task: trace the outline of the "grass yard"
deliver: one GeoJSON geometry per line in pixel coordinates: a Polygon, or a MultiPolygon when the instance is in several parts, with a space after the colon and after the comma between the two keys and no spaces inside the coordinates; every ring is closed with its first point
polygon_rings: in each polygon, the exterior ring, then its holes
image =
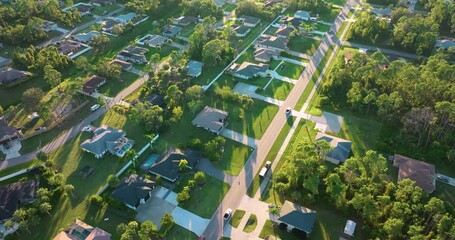
{"type": "Polygon", "coordinates": [[[229,74],[223,74],[214,84],[215,87],[219,87],[228,86],[232,88],[233,89],[238,82],[241,82],[247,84],[256,86],[259,88],[264,88],[266,85],[270,80],[270,78],[266,77],[257,77],[249,79],[243,79],[235,77],[229,74]]]}
{"type": "Polygon", "coordinates": [[[299,58],[301,57],[294,56],[285,52],[282,52],[281,55],[283,57],[295,60],[306,63],[309,63],[309,60],[305,58],[299,58]]]}
{"type": "Polygon", "coordinates": [[[278,29],[279,28],[275,27],[272,26],[270,27],[266,30],[264,34],[269,35],[275,35],[275,34],[278,29]]]}
{"type": "Polygon", "coordinates": [[[231,224],[234,228],[237,228],[239,225],[242,219],[246,212],[243,210],[238,209],[236,210],[235,210],[232,217],[231,224]]]}
{"type": "MultiPolygon", "coordinates": [[[[84,24],[89,22],[93,20],[94,20],[96,19],[92,16],[88,15],[85,15],[81,17],[81,21],[80,22],[75,24],[74,28],[76,28],[83,25],[84,24]]],[[[63,28],[68,28],[68,26],[63,26],[63,28]]]]}
{"type": "Polygon", "coordinates": [[[118,9],[119,9],[119,6],[117,4],[114,4],[110,5],[106,5],[98,7],[96,7],[90,12],[95,15],[101,16],[106,15],[103,13],[109,13],[118,9]]]}
{"type": "Polygon", "coordinates": [[[192,80],[191,80],[194,84],[205,85],[211,82],[226,66],[221,65],[218,65],[214,66],[210,66],[212,67],[207,66],[203,67],[202,72],[200,76],[192,80]]]}
{"type": "MultiPolygon", "coordinates": [[[[4,170],[0,171],[0,177],[3,177],[21,170],[24,169],[42,164],[43,163],[36,159],[13,167],[8,168],[4,170]]],[[[0,152],[1,155],[4,156],[2,152],[0,152]]],[[[1,156],[0,159],[2,159],[1,156]]]]}
{"type": "Polygon", "coordinates": [[[284,61],[272,59],[271,60],[268,64],[269,65],[269,69],[274,70],[279,64],[283,62],[284,61]]]}
{"type": "MultiPolygon", "coordinates": [[[[210,219],[227,192],[230,188],[229,184],[208,175],[206,175],[207,179],[207,183],[201,187],[196,187],[190,191],[190,199],[183,204],[178,204],[182,207],[204,218],[210,219]]],[[[188,181],[192,179],[194,175],[186,175],[182,180],[179,185],[174,191],[179,192],[183,189],[183,187],[188,185],[188,181]]]]}
{"type": "Polygon", "coordinates": [[[330,30],[331,26],[325,24],[319,23],[317,23],[316,28],[317,31],[326,32],[330,30]]]}
{"type": "Polygon", "coordinates": [[[231,12],[237,8],[237,6],[233,4],[225,3],[227,4],[225,4],[222,6],[223,10],[227,12],[231,12]]]}
{"type": "Polygon", "coordinates": [[[291,63],[285,62],[277,69],[277,73],[282,76],[297,80],[298,80],[303,71],[304,71],[305,67],[300,65],[293,64],[291,63]]]}
{"type": "Polygon", "coordinates": [[[192,34],[196,25],[197,24],[193,23],[186,26],[182,27],[182,32],[181,30],[180,36],[185,37],[190,37],[192,34]]]}
{"type": "Polygon", "coordinates": [[[101,88],[100,86],[99,92],[107,96],[114,97],[124,89],[126,88],[139,78],[139,76],[135,74],[128,72],[122,72],[120,76],[120,79],[116,80],[110,80],[112,79],[107,80],[106,84],[104,84],[101,88]]]}
{"type": "Polygon", "coordinates": [[[263,92],[259,92],[259,94],[263,94],[263,95],[277,99],[282,101],[286,100],[286,99],[288,95],[291,91],[294,86],[293,84],[276,79],[273,79],[272,81],[263,92]]]}
{"type": "Polygon", "coordinates": [[[91,194],[95,194],[106,181],[108,175],[117,172],[125,163],[118,158],[108,154],[102,159],[96,159],[92,154],[81,151],[80,144],[91,135],[85,132],[79,134],[61,147],[49,154],[49,159],[55,163],[59,170],[64,176],[64,182],[74,185],[75,189],[69,197],[62,196],[58,201],[52,204],[53,208],[51,212],[51,217],[43,219],[40,225],[30,234],[23,232],[20,239],[52,239],[57,233],[70,225],[77,217],[94,226],[97,226],[109,232],[113,235],[113,239],[118,239],[119,237],[115,229],[118,224],[132,220],[134,216],[131,211],[121,211],[110,207],[106,205],[102,208],[95,207],[90,205],[87,200],[91,194]],[[81,179],[78,172],[87,165],[92,167],[96,171],[87,179],[81,179]],[[109,221],[104,221],[103,218],[109,218],[109,221]]]}
{"type": "Polygon", "coordinates": [[[5,110],[10,106],[19,104],[21,101],[22,95],[27,89],[32,88],[39,88],[46,92],[46,91],[50,90],[50,86],[48,84],[44,79],[36,77],[32,77],[32,78],[26,81],[20,83],[16,85],[10,87],[6,86],[0,86],[0,104],[3,108],[5,110]]]}
{"type": "Polygon", "coordinates": [[[174,225],[166,237],[166,239],[172,240],[176,239],[181,240],[193,240],[198,238],[198,236],[192,232],[176,224],[174,224],[174,225]]]}
{"type": "MultiPolygon", "coordinates": [[[[266,157],[260,169],[266,165],[264,164],[268,161],[273,162],[277,156],[279,151],[293,124],[295,120],[295,117],[291,118],[288,118],[288,121],[281,130],[275,142],[266,157]]],[[[247,190],[247,195],[253,198],[259,188],[262,181],[262,180],[259,176],[259,172],[258,172],[251,183],[247,190]]]]}
{"type": "Polygon", "coordinates": [[[313,55],[320,44],[321,42],[317,40],[298,36],[295,36],[290,39],[289,44],[289,49],[300,53],[309,55],[313,55]]]}
{"type": "Polygon", "coordinates": [[[255,49],[252,47],[249,48],[244,52],[242,54],[237,60],[236,63],[241,64],[244,62],[260,63],[254,59],[254,53],[255,49]]]}
{"type": "Polygon", "coordinates": [[[148,53],[145,54],[146,58],[149,59],[150,59],[152,55],[157,54],[159,54],[162,60],[168,56],[171,52],[175,50],[178,51],[179,49],[168,45],[164,45],[160,48],[155,48],[147,47],[147,49],[149,49],[148,53]]]}
{"type": "MultiPolygon", "coordinates": [[[[347,21],[343,21],[343,22],[339,30],[336,35],[338,38],[341,38],[341,36],[343,33],[345,28],[348,26],[349,22],[347,21]]],[[[342,38],[341,40],[343,40],[342,38]]]]}
{"type": "Polygon", "coordinates": [[[268,236],[275,236],[281,239],[290,240],[298,240],[298,238],[296,236],[289,232],[281,230],[277,227],[279,226],[275,224],[270,220],[266,220],[266,221],[259,235],[259,237],[263,239],[268,236]]]}
{"type": "Polygon", "coordinates": [[[266,29],[266,27],[271,23],[269,22],[265,22],[261,21],[257,27],[251,28],[250,32],[243,38],[242,39],[242,43],[240,44],[239,45],[237,49],[239,50],[239,51],[244,49],[250,45],[253,41],[253,40],[257,38],[258,35],[260,35],[260,33],[266,29]]]}
{"type": "Polygon", "coordinates": [[[346,0],[324,0],[328,3],[334,4],[340,6],[344,6],[346,2],[346,0]]]}
{"type": "Polygon", "coordinates": [[[323,13],[319,14],[319,20],[320,20],[331,23],[334,22],[337,16],[341,11],[341,9],[333,8],[331,8],[329,12],[325,13],[323,13]]]}
{"type": "Polygon", "coordinates": [[[245,226],[243,229],[243,231],[249,233],[255,230],[255,229],[257,225],[257,216],[255,214],[251,214],[249,217],[245,226]]]}
{"type": "Polygon", "coordinates": [[[247,146],[229,139],[226,139],[226,144],[224,148],[223,158],[218,162],[213,164],[224,172],[231,175],[236,176],[239,174],[249,157],[252,152],[251,148],[247,146]]]}

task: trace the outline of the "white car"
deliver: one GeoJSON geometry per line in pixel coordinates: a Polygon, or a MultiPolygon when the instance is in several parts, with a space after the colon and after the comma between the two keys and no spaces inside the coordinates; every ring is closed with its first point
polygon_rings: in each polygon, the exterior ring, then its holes
{"type": "Polygon", "coordinates": [[[292,111],[291,107],[288,107],[285,112],[287,116],[288,115],[291,115],[292,111]]]}
{"type": "Polygon", "coordinates": [[[99,104],[96,104],[91,107],[91,111],[95,111],[101,107],[99,104]]]}
{"type": "Polygon", "coordinates": [[[225,213],[223,217],[224,220],[226,221],[230,219],[232,214],[232,209],[228,208],[225,213]]]}

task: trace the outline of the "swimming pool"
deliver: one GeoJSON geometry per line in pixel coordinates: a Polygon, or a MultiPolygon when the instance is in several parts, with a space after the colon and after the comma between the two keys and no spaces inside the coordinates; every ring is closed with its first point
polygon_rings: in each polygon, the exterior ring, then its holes
{"type": "Polygon", "coordinates": [[[144,162],[141,166],[143,167],[141,168],[147,169],[158,159],[159,155],[155,154],[153,154],[149,156],[144,162]]]}

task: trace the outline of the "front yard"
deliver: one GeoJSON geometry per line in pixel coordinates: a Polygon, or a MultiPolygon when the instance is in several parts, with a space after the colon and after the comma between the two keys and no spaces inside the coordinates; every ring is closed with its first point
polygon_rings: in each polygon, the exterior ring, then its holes
{"type": "Polygon", "coordinates": [[[316,51],[321,42],[317,40],[309,38],[299,36],[295,36],[290,39],[289,44],[289,49],[293,51],[309,55],[313,55],[316,51]]]}
{"type": "Polygon", "coordinates": [[[107,96],[114,97],[124,89],[131,85],[131,84],[139,78],[139,76],[135,74],[128,72],[124,72],[120,75],[120,79],[116,80],[108,80],[101,88],[100,86],[99,92],[107,96]]]}
{"type": "Polygon", "coordinates": [[[274,79],[267,87],[265,91],[263,92],[259,92],[259,94],[260,94],[277,99],[282,101],[286,100],[286,99],[288,95],[291,91],[294,86],[293,84],[276,79],[274,79]]]}
{"type": "Polygon", "coordinates": [[[286,62],[282,63],[280,67],[276,70],[279,75],[293,79],[298,80],[300,76],[305,68],[304,66],[298,65],[291,63],[286,62]]]}

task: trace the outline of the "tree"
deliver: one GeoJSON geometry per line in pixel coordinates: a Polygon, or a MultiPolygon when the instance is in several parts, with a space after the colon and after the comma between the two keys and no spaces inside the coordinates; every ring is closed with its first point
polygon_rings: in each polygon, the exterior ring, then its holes
{"type": "Polygon", "coordinates": [[[44,151],[40,151],[36,154],[36,158],[41,161],[44,162],[48,159],[48,157],[47,153],[43,152],[44,151]]]}
{"type": "Polygon", "coordinates": [[[39,108],[41,99],[43,98],[45,94],[41,89],[37,88],[28,88],[23,94],[22,99],[22,103],[24,107],[24,108],[27,112],[31,112],[38,109],[39,108]]]}
{"type": "Polygon", "coordinates": [[[404,223],[401,219],[393,218],[389,218],[384,224],[384,230],[386,233],[388,237],[388,239],[400,239],[402,228],[404,227],[404,223]]]}
{"type": "Polygon", "coordinates": [[[199,85],[194,85],[190,87],[185,91],[185,97],[190,101],[200,100],[204,94],[204,92],[203,88],[199,85]]]}
{"type": "Polygon", "coordinates": [[[166,92],[165,100],[167,105],[169,109],[173,108],[179,105],[182,99],[183,93],[179,88],[177,85],[170,85],[166,92]]]}
{"type": "Polygon", "coordinates": [[[404,48],[408,50],[413,51],[420,55],[431,51],[435,43],[436,39],[438,35],[438,24],[433,22],[430,18],[421,17],[417,15],[416,17],[408,17],[404,16],[400,18],[393,31],[393,40],[395,45],[404,48]]]}
{"type": "Polygon", "coordinates": [[[234,49],[230,46],[230,42],[226,40],[215,39],[208,42],[203,46],[202,53],[203,62],[208,66],[214,66],[220,64],[225,64],[231,61],[234,57],[235,53],[234,49]]]}
{"type": "Polygon", "coordinates": [[[79,56],[74,60],[74,64],[77,69],[82,70],[85,72],[86,71],[90,69],[90,64],[88,60],[85,56],[79,56]]]}
{"type": "Polygon", "coordinates": [[[49,202],[45,202],[41,204],[40,203],[39,210],[39,211],[43,213],[47,213],[50,217],[51,216],[50,212],[52,208],[52,206],[49,202]]]}
{"type": "Polygon", "coordinates": [[[188,167],[188,161],[185,159],[181,159],[179,162],[178,168],[179,166],[179,171],[182,172],[186,171],[188,167]]]}
{"type": "Polygon", "coordinates": [[[209,160],[213,161],[217,161],[221,160],[221,154],[219,153],[223,148],[224,150],[224,145],[226,141],[224,138],[220,137],[216,137],[216,138],[208,142],[204,145],[204,149],[203,153],[209,160]]]}
{"type": "Polygon", "coordinates": [[[337,207],[341,207],[343,206],[346,199],[346,193],[347,187],[341,179],[339,175],[335,173],[330,173],[324,180],[324,182],[326,186],[326,191],[329,195],[335,202],[337,207]]]}
{"type": "Polygon", "coordinates": [[[120,181],[118,177],[113,174],[110,174],[107,179],[107,182],[111,188],[115,188],[118,185],[120,181]]]}
{"type": "Polygon", "coordinates": [[[135,221],[132,221],[127,224],[122,223],[118,225],[116,229],[119,234],[121,234],[121,240],[125,240],[146,239],[157,239],[159,235],[158,236],[158,231],[156,225],[155,225],[150,221],[146,221],[140,224],[135,221]]]}
{"type": "Polygon", "coordinates": [[[207,179],[205,173],[201,171],[199,171],[194,174],[194,181],[199,185],[203,185],[205,184],[207,179]]]}
{"type": "Polygon", "coordinates": [[[96,71],[99,76],[107,78],[112,80],[116,80],[120,79],[120,75],[122,72],[122,67],[116,64],[109,64],[108,62],[104,62],[99,64],[96,67],[96,71]]]}
{"type": "Polygon", "coordinates": [[[163,109],[157,105],[153,105],[149,102],[140,102],[134,106],[130,111],[130,116],[138,122],[142,122],[145,126],[147,131],[152,131],[150,130],[158,131],[162,125],[163,123],[163,109]]]}
{"type": "Polygon", "coordinates": [[[99,35],[94,36],[91,42],[91,43],[96,49],[101,51],[105,49],[109,43],[110,41],[109,37],[103,34],[99,34],[99,35]]]}
{"type": "Polygon", "coordinates": [[[122,35],[124,33],[124,29],[122,25],[121,24],[118,24],[114,25],[112,29],[112,33],[116,35],[122,35]]]}
{"type": "Polygon", "coordinates": [[[267,210],[270,215],[271,215],[273,219],[271,220],[274,222],[276,221],[276,217],[280,215],[280,208],[276,205],[272,205],[274,206],[269,206],[268,210],[267,210]]]}
{"type": "Polygon", "coordinates": [[[154,72],[155,74],[158,70],[158,65],[161,60],[159,53],[156,53],[151,56],[147,65],[149,73],[150,72],[154,72]]]}
{"type": "Polygon", "coordinates": [[[4,112],[4,110],[0,104],[0,116],[2,116],[4,112]]]}
{"type": "Polygon", "coordinates": [[[170,122],[176,122],[180,120],[183,114],[183,110],[182,107],[178,106],[176,107],[174,107],[172,111],[172,117],[170,118],[170,122]]]}
{"type": "Polygon", "coordinates": [[[156,13],[157,10],[160,4],[160,1],[158,0],[129,0],[126,5],[127,8],[139,13],[145,14],[149,14],[156,13]]]}
{"type": "Polygon", "coordinates": [[[160,219],[161,228],[161,232],[163,232],[163,234],[165,237],[171,228],[172,228],[174,224],[174,220],[171,214],[167,213],[160,219]]]}
{"type": "Polygon", "coordinates": [[[189,195],[190,190],[188,186],[185,186],[181,192],[180,193],[179,192],[177,196],[177,200],[179,203],[183,203],[186,202],[190,197],[190,193],[189,195]]]}
{"type": "Polygon", "coordinates": [[[46,65],[44,68],[44,78],[52,88],[53,88],[59,85],[61,81],[61,78],[62,76],[60,72],[56,70],[50,65],[46,65]]]}

